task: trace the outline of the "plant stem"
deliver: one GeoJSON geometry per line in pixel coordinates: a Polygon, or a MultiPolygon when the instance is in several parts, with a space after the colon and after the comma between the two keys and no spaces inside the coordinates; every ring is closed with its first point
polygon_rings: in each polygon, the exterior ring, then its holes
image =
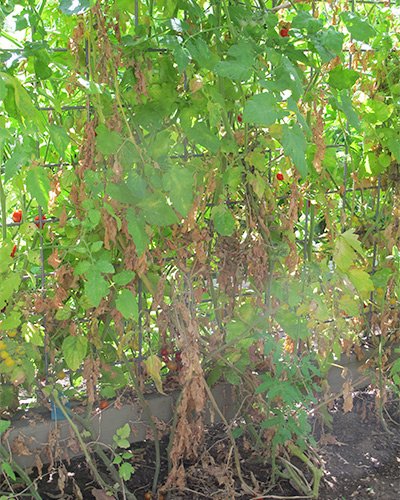
{"type": "Polygon", "coordinates": [[[42,498],[36,489],[29,477],[23,469],[12,459],[7,451],[0,442],[0,454],[2,458],[2,461],[9,463],[13,469],[21,478],[29,489],[31,493],[33,498],[37,500],[42,500],[42,498]]]}
{"type": "MultiPolygon", "coordinates": [[[[0,176],[0,199],[1,211],[2,233],[3,239],[4,241],[7,237],[7,223],[6,216],[7,218],[6,209],[6,196],[4,191],[3,184],[1,178],[1,174],[0,176]]],[[[0,153],[0,157],[3,158],[3,150],[1,150],[0,153]]]]}
{"type": "MultiPolygon", "coordinates": [[[[122,357],[126,367],[127,367],[131,380],[136,391],[140,402],[144,411],[146,415],[154,437],[154,441],[156,460],[155,469],[152,488],[153,493],[156,493],[158,479],[160,472],[161,468],[160,447],[158,436],[158,431],[156,426],[153,420],[153,417],[147,402],[141,390],[138,382],[131,366],[124,352],[122,352],[122,357]]],[[[114,332],[110,330],[114,340],[118,345],[118,340],[114,332]]]]}
{"type": "Polygon", "coordinates": [[[98,471],[91,458],[86,446],[85,442],[84,442],[77,426],[71,418],[65,408],[60,401],[58,395],[56,396],[50,393],[50,397],[54,404],[60,409],[67,420],[78,439],[87,462],[93,473],[99,485],[104,489],[110,488],[110,485],[106,484],[98,471]]]}
{"type": "Polygon", "coordinates": [[[226,427],[227,431],[233,450],[235,463],[238,476],[241,483],[242,488],[248,493],[255,495],[255,491],[245,482],[241,472],[240,460],[238,450],[232,432],[228,423],[225,417],[221,411],[212,393],[212,392],[203,376],[202,380],[207,393],[215,409],[221,418],[223,422],[226,427]]]}
{"type": "Polygon", "coordinates": [[[92,446],[94,450],[99,456],[109,471],[112,477],[115,482],[120,484],[123,491],[127,499],[132,500],[137,500],[136,496],[132,493],[128,491],[125,491],[124,484],[122,480],[119,475],[117,470],[112,462],[104,452],[101,447],[101,443],[97,442],[97,437],[95,433],[94,429],[89,417],[84,418],[77,414],[75,414],[74,417],[89,433],[94,442],[92,446]]]}

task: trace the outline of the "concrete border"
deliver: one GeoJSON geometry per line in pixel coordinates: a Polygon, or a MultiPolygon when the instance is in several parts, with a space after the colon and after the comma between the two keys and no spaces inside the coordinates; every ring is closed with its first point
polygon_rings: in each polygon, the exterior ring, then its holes
{"type": "MultiPolygon", "coordinates": [[[[43,407],[38,410],[19,411],[12,419],[12,426],[5,432],[2,440],[5,447],[11,454],[16,463],[25,469],[37,465],[55,462],[59,460],[67,460],[73,457],[82,455],[82,451],[74,432],[66,420],[51,420],[51,410],[43,407]]],[[[95,442],[107,446],[113,445],[113,437],[117,429],[128,423],[132,429],[128,439],[131,443],[151,439],[150,427],[147,418],[138,401],[133,400],[128,403],[124,403],[117,408],[114,401],[110,401],[110,406],[103,410],[98,409],[94,410],[91,420],[97,438],[95,442]]],[[[175,391],[165,395],[156,393],[144,394],[151,412],[159,424],[160,430],[167,424],[172,422],[174,407],[180,391],[175,391]]],[[[211,391],[225,417],[229,420],[235,417],[235,387],[229,384],[218,384],[211,391]]],[[[221,418],[213,409],[209,400],[206,409],[206,423],[220,422],[221,418]]],[[[72,403],[72,412],[84,414],[86,408],[72,403]]],[[[83,426],[78,425],[80,432],[83,426]]]]}
{"type": "MultiPolygon", "coordinates": [[[[66,420],[50,420],[50,410],[43,407],[38,410],[19,411],[12,419],[12,425],[3,437],[3,443],[10,452],[13,458],[21,467],[25,468],[66,459],[82,455],[82,451],[72,429],[66,420]]],[[[132,402],[116,406],[110,400],[110,406],[104,410],[96,409],[92,416],[92,424],[97,437],[96,443],[103,444],[107,446],[113,445],[113,436],[118,428],[128,422],[131,428],[129,442],[139,442],[151,437],[148,422],[138,401],[132,400],[132,402]]],[[[359,361],[355,354],[343,355],[341,361],[330,369],[327,379],[330,389],[330,393],[337,394],[343,389],[343,385],[346,381],[349,387],[356,389],[364,388],[371,383],[372,375],[366,376],[365,371],[361,370],[367,359],[372,356],[372,352],[364,350],[365,360],[359,361]]],[[[167,395],[162,395],[156,392],[145,395],[151,412],[159,424],[160,429],[172,421],[175,404],[180,391],[174,391],[167,395]]],[[[235,415],[235,387],[227,383],[216,384],[212,391],[214,397],[227,420],[231,420],[235,415]]],[[[206,421],[210,423],[221,421],[220,415],[214,413],[210,400],[208,401],[206,411],[206,421]]],[[[84,407],[72,405],[72,412],[84,413],[84,407]]]]}

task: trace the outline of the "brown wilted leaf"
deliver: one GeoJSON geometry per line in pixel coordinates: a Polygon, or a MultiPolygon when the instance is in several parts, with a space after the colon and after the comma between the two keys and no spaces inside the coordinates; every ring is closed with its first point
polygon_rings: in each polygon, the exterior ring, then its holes
{"type": "Polygon", "coordinates": [[[67,219],[67,213],[65,207],[66,206],[64,206],[62,211],[59,217],[59,228],[61,228],[65,227],[67,219]]]}
{"type": "Polygon", "coordinates": [[[25,439],[20,435],[16,438],[15,438],[11,445],[11,449],[13,453],[17,454],[19,456],[28,456],[32,455],[25,443],[25,439]]]}
{"type": "Polygon", "coordinates": [[[43,464],[40,458],[39,453],[36,453],[35,456],[35,465],[37,468],[39,478],[40,480],[42,476],[43,464]]]}
{"type": "Polygon", "coordinates": [[[62,261],[59,256],[59,254],[58,249],[53,249],[52,252],[47,261],[49,265],[56,269],[57,269],[62,261]]]}
{"type": "Polygon", "coordinates": [[[116,500],[114,496],[109,496],[105,490],[101,489],[97,489],[93,488],[91,491],[92,495],[97,499],[95,500],[116,500]]]}
{"type": "Polygon", "coordinates": [[[354,351],[357,357],[358,361],[360,361],[364,360],[365,356],[359,344],[356,342],[354,345],[354,351]]]}
{"type": "Polygon", "coordinates": [[[336,437],[329,433],[330,434],[324,434],[319,441],[319,444],[322,445],[331,445],[346,446],[346,444],[341,442],[337,441],[336,437]]]}
{"type": "Polygon", "coordinates": [[[353,399],[351,383],[350,381],[345,381],[343,385],[343,396],[344,400],[343,409],[344,413],[350,412],[353,408],[353,399]]]}

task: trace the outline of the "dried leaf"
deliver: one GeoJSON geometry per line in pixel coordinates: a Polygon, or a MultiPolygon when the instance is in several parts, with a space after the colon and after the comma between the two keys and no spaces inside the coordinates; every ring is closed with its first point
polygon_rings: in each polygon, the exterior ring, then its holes
{"type": "Polygon", "coordinates": [[[57,269],[62,261],[59,256],[59,253],[57,249],[53,249],[51,254],[47,261],[49,265],[56,269],[56,267],[57,269]]]}
{"type": "Polygon", "coordinates": [[[105,490],[101,489],[97,489],[93,488],[91,491],[92,495],[94,496],[96,500],[116,500],[114,496],[109,496],[105,490]]]}
{"type": "Polygon", "coordinates": [[[343,397],[344,399],[343,410],[345,414],[353,409],[353,399],[351,383],[350,381],[345,381],[343,385],[343,397]]]}
{"type": "Polygon", "coordinates": [[[59,217],[59,228],[61,228],[65,227],[67,219],[68,216],[66,211],[65,206],[64,206],[62,211],[59,217]]]}
{"type": "Polygon", "coordinates": [[[162,389],[162,382],[160,372],[162,365],[160,358],[155,355],[150,355],[145,362],[146,368],[148,373],[152,378],[156,386],[158,393],[165,394],[162,389]]]}
{"type": "Polygon", "coordinates": [[[18,455],[19,456],[23,455],[24,456],[28,456],[32,455],[25,443],[25,440],[23,436],[19,435],[17,438],[16,437],[12,443],[11,448],[11,449],[13,453],[18,455]]]}

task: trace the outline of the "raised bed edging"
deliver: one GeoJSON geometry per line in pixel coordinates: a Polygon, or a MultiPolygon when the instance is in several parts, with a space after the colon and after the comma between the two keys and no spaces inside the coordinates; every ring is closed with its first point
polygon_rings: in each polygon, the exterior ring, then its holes
{"type": "MultiPolygon", "coordinates": [[[[82,455],[82,451],[72,430],[66,420],[52,421],[50,417],[50,411],[43,407],[39,410],[32,410],[20,412],[13,418],[11,431],[7,433],[3,443],[12,454],[13,459],[23,468],[28,468],[35,465],[35,461],[39,459],[39,463],[51,463],[54,459],[61,460],[82,455]]],[[[112,404],[103,411],[96,410],[92,417],[92,423],[97,436],[96,443],[102,443],[109,446],[113,444],[113,437],[117,429],[129,422],[131,429],[129,442],[140,442],[150,437],[148,422],[139,403],[124,403],[121,408],[117,408],[112,404]]],[[[366,361],[358,361],[356,355],[343,355],[340,364],[331,368],[327,378],[331,393],[335,394],[341,391],[345,382],[350,382],[353,389],[361,389],[367,387],[372,379],[372,375],[366,376],[364,371],[360,370],[366,361]]],[[[162,423],[172,422],[174,407],[180,391],[175,391],[167,395],[152,393],[145,395],[152,415],[162,423]]],[[[236,405],[235,398],[235,387],[227,383],[221,383],[212,388],[212,392],[219,407],[228,421],[234,418],[236,405]]],[[[206,423],[221,422],[220,416],[214,412],[210,401],[208,401],[206,412],[206,423]]],[[[364,350],[366,360],[372,355],[372,351],[364,350]]],[[[80,410],[73,406],[74,411],[80,410]]]]}
{"type": "MultiPolygon", "coordinates": [[[[50,463],[57,460],[63,460],[82,455],[82,451],[74,433],[69,424],[66,420],[51,420],[50,411],[43,407],[39,410],[30,410],[18,412],[13,418],[11,431],[6,434],[3,444],[11,453],[15,462],[25,469],[38,464],[50,463]]],[[[131,428],[129,442],[139,442],[151,437],[148,421],[139,403],[133,402],[122,404],[121,408],[117,408],[111,403],[109,407],[104,410],[96,409],[92,417],[92,425],[97,436],[96,443],[110,446],[114,443],[113,436],[118,428],[122,427],[128,422],[131,428]]],[[[167,395],[157,393],[145,394],[152,416],[164,423],[172,422],[174,407],[180,391],[175,391],[167,395]]],[[[235,417],[234,386],[225,383],[216,385],[211,391],[225,417],[229,420],[235,417]]],[[[220,422],[221,418],[213,409],[209,400],[206,410],[206,420],[207,424],[220,422]]],[[[72,404],[72,411],[86,410],[72,404]]]]}

